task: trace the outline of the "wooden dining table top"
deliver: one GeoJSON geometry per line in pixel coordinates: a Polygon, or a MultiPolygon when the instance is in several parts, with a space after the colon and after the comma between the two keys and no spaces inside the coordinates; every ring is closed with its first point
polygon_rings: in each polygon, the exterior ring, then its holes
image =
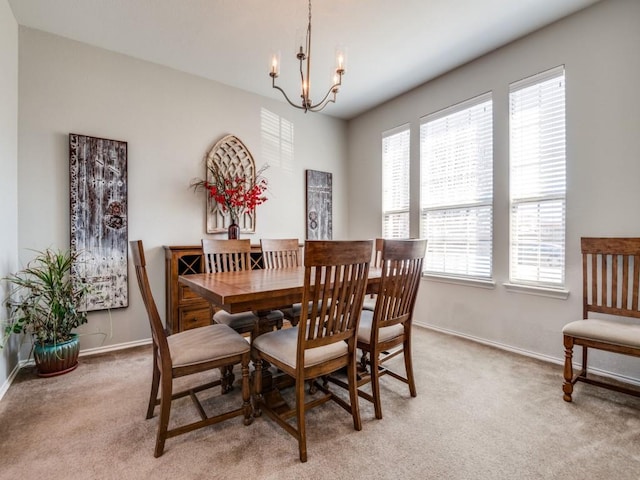
{"type": "MultiPolygon", "coordinates": [[[[305,266],[288,268],[247,270],[235,272],[207,273],[183,275],[179,276],[178,280],[179,284],[186,286],[204,299],[231,313],[276,309],[283,306],[301,302],[304,288],[304,280],[305,266]]],[[[370,267],[367,286],[367,293],[374,292],[380,280],[381,268],[370,267]]]]}

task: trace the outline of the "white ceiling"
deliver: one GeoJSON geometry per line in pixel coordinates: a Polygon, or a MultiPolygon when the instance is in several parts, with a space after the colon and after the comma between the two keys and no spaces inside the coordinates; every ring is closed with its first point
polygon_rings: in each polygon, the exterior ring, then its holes
{"type": "MultiPolygon", "coordinates": [[[[314,0],[312,7],[312,66],[311,89],[312,99],[317,101],[331,83],[336,45],[345,45],[348,50],[347,69],[336,104],[328,106],[323,112],[340,118],[350,118],[496,48],[594,3],[599,0],[314,0]]],[[[278,80],[290,97],[297,99],[300,83],[297,62],[294,54],[296,36],[306,28],[308,4],[306,0],[8,0],[19,24],[188,72],[262,95],[282,100],[281,94],[271,88],[269,74],[271,53],[281,51],[281,74],[278,80]]]]}

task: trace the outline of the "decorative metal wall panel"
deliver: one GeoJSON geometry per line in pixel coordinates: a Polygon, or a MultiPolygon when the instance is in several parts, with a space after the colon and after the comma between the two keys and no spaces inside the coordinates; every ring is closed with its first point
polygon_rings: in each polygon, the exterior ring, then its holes
{"type": "Polygon", "coordinates": [[[312,170],[306,170],[306,238],[309,240],[332,240],[332,173],[312,170]]]}
{"type": "Polygon", "coordinates": [[[87,298],[85,307],[86,311],[128,307],[128,240],[127,217],[127,142],[112,140],[74,134],[69,134],[70,168],[71,246],[72,251],[80,253],[78,260],[73,268],[73,273],[92,285],[92,292],[87,298]]]}

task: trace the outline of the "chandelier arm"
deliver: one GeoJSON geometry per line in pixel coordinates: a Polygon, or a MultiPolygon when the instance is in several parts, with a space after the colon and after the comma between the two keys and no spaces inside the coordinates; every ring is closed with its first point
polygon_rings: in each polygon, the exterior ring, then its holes
{"type": "Polygon", "coordinates": [[[307,111],[306,110],[306,108],[296,104],[291,101],[284,90],[280,87],[276,85],[275,84],[275,76],[272,81],[272,88],[279,90],[281,92],[288,103],[295,108],[303,110],[307,111]]]}
{"type": "Polygon", "coordinates": [[[331,86],[325,95],[322,100],[314,105],[310,105],[308,108],[313,111],[320,111],[318,110],[314,110],[318,107],[322,105],[323,109],[325,105],[329,103],[335,103],[335,93],[337,92],[333,91],[341,84],[338,83],[331,86]],[[334,93],[334,97],[330,100],[328,100],[330,93],[334,93]]]}
{"type": "Polygon", "coordinates": [[[315,113],[322,111],[329,103],[335,103],[335,98],[332,98],[320,106],[319,107],[320,104],[315,105],[317,106],[311,107],[308,110],[315,113]]]}

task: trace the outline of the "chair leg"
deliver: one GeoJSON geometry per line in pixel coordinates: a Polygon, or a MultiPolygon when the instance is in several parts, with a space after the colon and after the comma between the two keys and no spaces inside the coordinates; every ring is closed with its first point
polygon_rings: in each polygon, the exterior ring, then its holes
{"type": "Polygon", "coordinates": [[[151,390],[147,412],[146,419],[152,418],[155,407],[157,403],[157,396],[159,387],[160,377],[160,371],[158,365],[158,361],[157,348],[154,344],[153,351],[153,369],[151,390]]]}
{"type": "Polygon", "coordinates": [[[573,382],[573,371],[572,362],[574,341],[572,337],[565,335],[564,337],[565,357],[564,368],[563,377],[564,375],[563,392],[564,392],[563,399],[567,402],[572,402],[573,382]]]}
{"type": "Polygon", "coordinates": [[[254,383],[253,387],[254,391],[254,417],[258,417],[262,415],[261,405],[263,400],[262,395],[262,371],[263,363],[261,358],[257,358],[253,360],[254,366],[254,374],[253,379],[254,383]]]}
{"type": "Polygon", "coordinates": [[[358,431],[362,430],[361,418],[359,408],[359,397],[358,392],[356,358],[355,353],[354,353],[351,361],[348,366],[348,377],[351,411],[354,425],[354,429],[358,431]]]}
{"type": "Polygon", "coordinates": [[[165,442],[166,441],[169,421],[172,398],[172,378],[163,375],[161,379],[162,384],[161,387],[161,396],[159,421],[154,456],[157,458],[163,454],[165,442]]]}
{"type": "Polygon", "coordinates": [[[235,376],[233,372],[233,366],[227,366],[223,367],[220,367],[221,382],[221,386],[222,394],[225,394],[233,390],[233,384],[235,380],[235,376]]]}
{"type": "Polygon", "coordinates": [[[306,432],[305,413],[305,380],[297,378],[295,387],[296,389],[296,409],[298,433],[299,457],[301,462],[307,462],[306,432]]]}
{"type": "Polygon", "coordinates": [[[583,346],[582,351],[582,368],[581,375],[582,377],[586,377],[587,373],[588,353],[588,348],[585,346],[583,346]]]}
{"type": "Polygon", "coordinates": [[[242,397],[243,401],[244,421],[244,425],[250,425],[253,420],[251,402],[251,397],[249,377],[249,356],[248,354],[243,358],[241,366],[242,378],[242,397]]]}
{"type": "Polygon", "coordinates": [[[379,379],[379,355],[377,351],[373,350],[370,356],[370,375],[372,392],[375,414],[375,419],[382,419],[381,397],[379,379]]]}
{"type": "Polygon", "coordinates": [[[405,341],[403,347],[403,351],[405,363],[405,368],[411,397],[416,397],[417,394],[414,376],[411,352],[411,339],[410,334],[405,334],[405,341]]]}

